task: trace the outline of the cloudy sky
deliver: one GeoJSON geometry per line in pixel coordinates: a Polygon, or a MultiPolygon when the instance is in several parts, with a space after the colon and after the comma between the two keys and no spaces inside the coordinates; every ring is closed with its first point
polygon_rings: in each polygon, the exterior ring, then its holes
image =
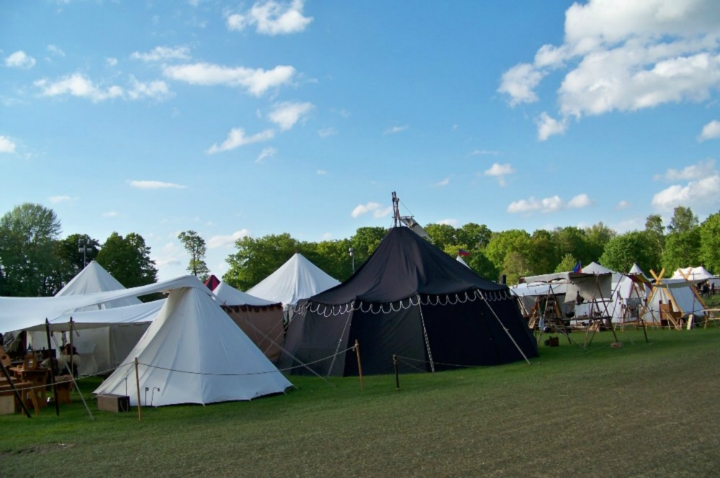
{"type": "Polygon", "coordinates": [[[720,10],[714,0],[596,0],[584,1],[422,2],[216,1],[43,0],[0,4],[0,214],[23,202],[40,203],[57,211],[65,234],[86,233],[102,241],[113,232],[137,232],[147,239],[163,279],[183,274],[188,260],[176,236],[181,231],[195,229],[208,241],[208,266],[221,275],[236,238],[286,232],[303,241],[350,237],[359,226],[389,226],[390,193],[394,190],[419,222],[482,223],[494,230],[587,226],[602,221],[621,232],[643,227],[646,215],[658,213],[668,218],[676,205],[690,206],[702,219],[720,208],[720,164],[716,161],[720,137],[720,10]]]}

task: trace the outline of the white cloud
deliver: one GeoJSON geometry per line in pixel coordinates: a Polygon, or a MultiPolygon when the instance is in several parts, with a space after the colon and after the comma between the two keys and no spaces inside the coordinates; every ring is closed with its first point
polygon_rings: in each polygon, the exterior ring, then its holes
{"type": "Polygon", "coordinates": [[[330,137],[331,136],[336,135],[339,133],[335,129],[331,127],[326,127],[328,128],[323,128],[317,131],[318,135],[322,138],[330,137]]]}
{"type": "Polygon", "coordinates": [[[50,44],[48,45],[47,46],[47,50],[51,53],[55,55],[60,57],[64,57],[66,56],[63,50],[58,47],[55,45],[50,44]]]}
{"type": "Polygon", "coordinates": [[[51,82],[46,79],[35,81],[33,84],[41,89],[41,95],[50,97],[68,95],[89,99],[94,102],[98,102],[123,96],[123,90],[121,87],[114,85],[104,89],[97,86],[90,80],[80,73],[78,73],[64,77],[55,82],[51,82]]]}
{"type": "Polygon", "coordinates": [[[356,218],[360,216],[368,213],[372,213],[373,217],[377,218],[381,218],[386,216],[390,214],[392,210],[392,207],[388,207],[384,208],[381,204],[374,202],[369,202],[363,206],[362,204],[355,207],[351,213],[351,217],[356,218]]]}
{"type": "Polygon", "coordinates": [[[506,186],[505,177],[506,176],[515,172],[514,168],[509,164],[504,164],[494,163],[491,167],[483,173],[485,176],[489,176],[497,178],[498,183],[502,186],[506,186]]]}
{"type": "Polygon", "coordinates": [[[322,234],[321,238],[323,241],[327,241],[332,239],[333,235],[332,233],[328,232],[322,234]]]}
{"type": "Polygon", "coordinates": [[[505,93],[510,96],[509,103],[513,107],[521,103],[531,103],[539,100],[533,90],[539,83],[545,74],[536,69],[532,64],[522,63],[511,68],[502,75],[501,84],[497,91],[501,93],[505,93]]]}
{"type": "Polygon", "coordinates": [[[250,93],[256,96],[262,96],[269,88],[278,87],[290,83],[295,73],[295,69],[291,66],[277,66],[271,70],[256,69],[240,67],[234,68],[205,63],[197,63],[171,66],[165,66],[163,70],[164,75],[175,80],[197,85],[210,86],[220,85],[245,88],[250,93]]]}
{"type": "Polygon", "coordinates": [[[227,138],[221,145],[214,144],[206,151],[208,154],[212,154],[232,150],[244,145],[245,145],[268,140],[273,138],[275,134],[273,130],[266,130],[251,136],[246,136],[245,132],[243,128],[232,128],[227,138]]]}
{"type": "Polygon", "coordinates": [[[225,247],[229,247],[234,245],[236,241],[244,237],[250,236],[250,231],[244,228],[242,230],[236,231],[230,235],[220,235],[212,236],[207,242],[207,247],[210,249],[225,247]]]}
{"type": "Polygon", "coordinates": [[[474,156],[481,155],[479,156],[486,155],[491,155],[495,156],[499,154],[499,152],[498,151],[480,150],[474,150],[469,154],[474,156]]]}
{"type": "Polygon", "coordinates": [[[593,202],[588,195],[583,193],[572,198],[567,204],[567,208],[583,208],[591,206],[593,202]]]}
{"type": "Polygon", "coordinates": [[[626,209],[631,207],[632,205],[629,201],[625,200],[621,200],[616,206],[616,207],[617,210],[621,210],[626,209]]]}
{"type": "Polygon", "coordinates": [[[15,142],[9,138],[5,136],[0,135],[0,153],[15,153],[17,146],[15,142]]]}
{"type": "Polygon", "coordinates": [[[292,128],[294,124],[304,117],[315,108],[313,104],[308,102],[302,103],[285,102],[274,105],[274,109],[268,116],[269,120],[278,125],[282,131],[288,130],[292,128]]]}
{"type": "Polygon", "coordinates": [[[9,55],[5,60],[5,65],[9,67],[28,69],[32,68],[36,64],[36,60],[30,56],[25,53],[24,51],[20,50],[9,55]]]}
{"type": "Polygon", "coordinates": [[[706,140],[715,139],[720,137],[720,121],[714,120],[704,126],[701,133],[697,139],[701,142],[706,140]]]}
{"type": "Polygon", "coordinates": [[[229,30],[241,31],[250,25],[254,25],[258,33],[270,35],[288,34],[302,32],[313,21],[312,17],[303,17],[304,0],[294,0],[289,3],[281,3],[273,0],[256,2],[249,11],[242,14],[232,14],[227,16],[226,25],[229,30]]]}
{"type": "Polygon", "coordinates": [[[401,126],[395,126],[387,128],[384,132],[385,135],[391,134],[395,134],[406,130],[410,127],[408,125],[405,125],[401,126]]]}
{"type": "Polygon", "coordinates": [[[715,161],[711,159],[705,161],[701,161],[696,165],[687,166],[681,170],[669,169],[663,176],[656,176],[656,179],[663,178],[672,181],[686,181],[686,184],[674,184],[654,195],[651,204],[656,208],[663,211],[669,211],[678,206],[690,207],[695,210],[708,211],[713,210],[720,202],[720,174],[715,167],[715,161]]]}
{"type": "Polygon", "coordinates": [[[128,90],[128,95],[132,100],[136,100],[146,98],[150,98],[158,100],[162,100],[167,99],[173,96],[173,94],[169,89],[166,83],[163,81],[158,80],[145,83],[137,81],[133,75],[130,78],[132,89],[128,90]]]}
{"type": "Polygon", "coordinates": [[[172,60],[187,60],[191,58],[189,48],[187,47],[171,47],[159,46],[147,53],[133,52],[130,56],[130,58],[146,62],[156,62],[172,60]]]}
{"type": "Polygon", "coordinates": [[[441,187],[448,186],[450,183],[450,177],[447,177],[438,182],[433,185],[435,187],[441,187]]]}
{"type": "Polygon", "coordinates": [[[181,265],[181,262],[178,256],[186,252],[173,242],[169,242],[160,248],[152,257],[158,267],[161,267],[173,265],[181,265]]]}
{"type": "Polygon", "coordinates": [[[506,210],[510,213],[523,213],[536,212],[547,213],[569,208],[583,208],[594,204],[587,194],[581,194],[572,198],[569,202],[565,203],[558,195],[542,199],[537,199],[533,197],[512,202],[506,210]]]}
{"type": "Polygon", "coordinates": [[[664,175],[655,175],[653,179],[665,179],[671,181],[698,180],[716,174],[715,166],[715,162],[712,158],[707,160],[698,162],[696,165],[691,165],[686,167],[681,170],[677,170],[672,168],[668,169],[664,175]]]}
{"type": "Polygon", "coordinates": [[[720,87],[720,29],[717,5],[714,0],[649,0],[641,2],[630,2],[622,0],[590,0],[583,4],[575,3],[566,10],[564,43],[559,46],[543,45],[539,48],[532,63],[521,63],[502,74],[500,91],[509,95],[510,105],[537,100],[535,88],[551,70],[564,70],[565,75],[557,89],[560,120],[547,121],[541,118],[539,136],[541,140],[565,130],[568,116],[578,119],[588,115],[598,115],[616,111],[628,112],[686,101],[701,102],[709,98],[712,92],[720,87]]]}
{"type": "Polygon", "coordinates": [[[56,196],[52,196],[47,199],[53,204],[57,204],[57,203],[70,201],[73,199],[69,196],[65,195],[60,195],[56,196]]]}
{"type": "Polygon", "coordinates": [[[538,127],[538,138],[541,142],[547,140],[551,135],[562,134],[566,131],[567,125],[567,119],[565,118],[560,121],[556,120],[548,115],[548,114],[544,112],[535,120],[538,127]]]}
{"type": "Polygon", "coordinates": [[[437,224],[448,225],[455,227],[457,226],[458,222],[458,220],[450,218],[446,219],[444,219],[437,222],[437,224]]]}
{"type": "Polygon", "coordinates": [[[317,169],[317,174],[320,175],[326,175],[328,174],[326,170],[319,169],[318,171],[317,169]]]}
{"type": "Polygon", "coordinates": [[[255,163],[262,164],[267,159],[272,157],[277,154],[277,149],[273,147],[267,147],[269,148],[264,148],[258,157],[255,161],[255,163]]]}
{"type": "Polygon", "coordinates": [[[183,189],[187,186],[172,183],[150,180],[132,180],[128,182],[132,187],[140,189],[183,189]]]}
{"type": "Polygon", "coordinates": [[[110,58],[106,58],[106,64],[111,67],[117,66],[118,62],[117,58],[109,57],[110,58]]]}
{"type": "Polygon", "coordinates": [[[102,217],[107,218],[115,217],[119,214],[117,212],[113,211],[110,211],[102,213],[102,217]]]}

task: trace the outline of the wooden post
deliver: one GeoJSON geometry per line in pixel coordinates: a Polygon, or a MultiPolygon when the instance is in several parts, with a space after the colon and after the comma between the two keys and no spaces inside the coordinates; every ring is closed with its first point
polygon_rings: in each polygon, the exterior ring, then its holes
{"type": "Polygon", "coordinates": [[[70,373],[73,377],[75,376],[74,371],[74,354],[73,331],[73,319],[74,318],[70,317],[69,329],[70,341],[70,373]]]}
{"type": "MultiPolygon", "coordinates": [[[[0,368],[2,368],[2,372],[20,404],[23,411],[28,418],[32,418],[31,417],[30,413],[20,392],[16,388],[14,382],[4,364],[0,361],[0,368]]],[[[34,389],[31,389],[30,393],[35,393],[34,389]]],[[[36,412],[39,410],[36,408],[36,412]]],[[[35,401],[32,403],[36,403],[35,401]]]]}
{"type": "Polygon", "coordinates": [[[138,360],[136,356],[134,360],[136,379],[137,396],[138,410],[138,418],[140,422],[142,419],[141,409],[140,394],[139,376],[138,367],[138,360]]]}
{"type": "MultiPolygon", "coordinates": [[[[53,391],[56,413],[57,416],[59,416],[59,400],[57,388],[55,381],[55,377],[53,368],[52,356],[50,359],[50,375],[51,383],[53,391]]],[[[48,348],[49,353],[52,349],[51,340],[51,336],[49,320],[46,317],[46,332],[48,348]]],[[[35,393],[34,389],[32,393],[35,393]]],[[[56,353],[60,351],[56,351],[56,353]]],[[[58,362],[59,364],[59,357],[58,362]]]]}
{"type": "Polygon", "coordinates": [[[361,387],[361,391],[365,390],[364,389],[364,384],[362,370],[360,355],[359,348],[359,344],[357,338],[355,341],[355,349],[357,360],[359,375],[361,387]]]}
{"type": "Polygon", "coordinates": [[[396,388],[396,390],[400,391],[399,373],[398,368],[398,364],[397,355],[393,355],[393,362],[395,374],[396,388]]]}

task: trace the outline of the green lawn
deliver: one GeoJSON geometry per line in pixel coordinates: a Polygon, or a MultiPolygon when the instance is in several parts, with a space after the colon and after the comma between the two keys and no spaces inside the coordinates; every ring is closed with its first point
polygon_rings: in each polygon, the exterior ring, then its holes
{"type": "MultiPolygon", "coordinates": [[[[56,415],[50,406],[31,419],[17,415],[0,417],[0,476],[20,477],[62,473],[72,476],[187,476],[201,473],[213,476],[366,476],[717,476],[720,465],[720,327],[687,331],[648,331],[652,343],[646,344],[640,331],[618,332],[624,348],[611,349],[612,333],[598,333],[589,352],[561,341],[560,348],[541,347],[541,356],[534,363],[401,376],[401,391],[395,391],[394,376],[366,377],[366,390],[361,393],[358,378],[333,379],[333,387],[316,378],[290,378],[299,387],[284,395],[240,403],[143,409],[143,421],[139,423],[136,413],[118,414],[97,411],[94,401],[90,405],[96,420],[90,421],[77,396],[56,415]]],[[[98,381],[87,380],[82,387],[91,391],[98,381]]]]}

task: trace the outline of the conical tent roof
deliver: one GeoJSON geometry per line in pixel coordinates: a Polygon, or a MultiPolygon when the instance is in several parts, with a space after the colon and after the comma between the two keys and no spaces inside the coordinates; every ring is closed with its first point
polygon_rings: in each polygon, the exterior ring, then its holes
{"type": "Polygon", "coordinates": [[[582,272],[584,273],[597,274],[614,273],[616,272],[603,266],[595,262],[591,262],[589,265],[582,267],[582,272]]]}
{"type": "Polygon", "coordinates": [[[469,268],[469,266],[459,254],[456,258],[456,262],[457,261],[465,266],[469,268]]]}
{"type": "MultiPolygon", "coordinates": [[[[100,265],[96,261],[92,261],[55,295],[57,297],[62,296],[90,294],[100,292],[106,292],[125,289],[125,287],[100,265]]],[[[92,310],[100,308],[106,309],[140,304],[141,302],[137,297],[128,297],[99,305],[81,309],[82,310],[92,310]]]]}
{"type": "Polygon", "coordinates": [[[485,291],[496,291],[507,290],[507,286],[495,283],[483,278],[422,238],[406,227],[396,227],[390,229],[376,250],[356,272],[353,276],[339,286],[312,297],[311,302],[333,305],[349,303],[355,300],[380,303],[394,302],[421,294],[447,294],[479,289],[485,291]]]}
{"type": "Polygon", "coordinates": [[[217,301],[220,305],[233,306],[241,306],[245,305],[254,306],[261,306],[276,305],[278,302],[273,302],[256,297],[241,291],[224,282],[220,282],[213,291],[217,301]]]}
{"type": "Polygon", "coordinates": [[[713,277],[702,265],[698,267],[694,267],[680,268],[674,272],[672,278],[675,279],[684,279],[686,276],[688,280],[695,281],[703,281],[709,279],[713,277]]]}
{"type": "Polygon", "coordinates": [[[629,272],[629,274],[634,275],[640,274],[641,275],[645,276],[645,274],[641,268],[635,263],[634,263],[629,272]]]}
{"type": "Polygon", "coordinates": [[[299,301],[307,298],[340,284],[340,282],[330,276],[311,262],[300,253],[296,253],[283,265],[265,279],[247,291],[248,294],[276,303],[289,304],[295,304],[299,301]]]}
{"type": "Polygon", "coordinates": [[[194,287],[173,290],[155,321],[121,365],[94,393],[128,395],[132,405],[137,405],[137,392],[133,360],[138,359],[140,390],[154,390],[149,405],[158,406],[187,403],[205,404],[226,401],[249,400],[260,396],[282,392],[292,385],[263,354],[208,294],[205,288],[194,287]]]}

